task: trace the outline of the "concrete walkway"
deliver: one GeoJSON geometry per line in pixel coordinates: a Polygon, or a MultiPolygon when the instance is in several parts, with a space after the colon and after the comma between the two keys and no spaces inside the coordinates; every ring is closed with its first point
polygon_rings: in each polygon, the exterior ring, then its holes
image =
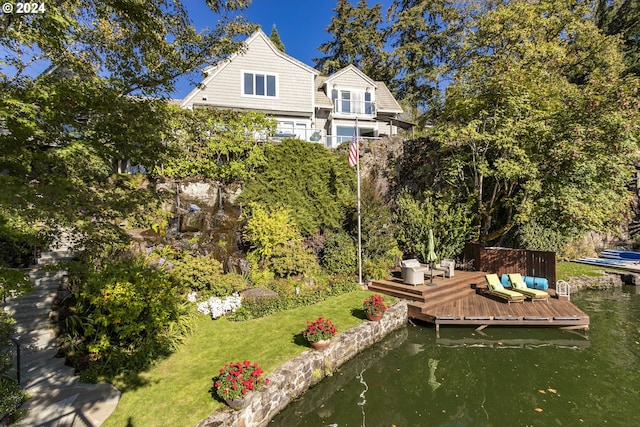
{"type": "MultiPolygon", "coordinates": [[[[26,413],[15,425],[33,427],[40,426],[89,427],[100,426],[111,414],[117,406],[121,393],[108,383],[88,384],[80,383],[72,368],[65,365],[65,358],[56,357],[58,351],[56,339],[50,320],[51,308],[65,273],[45,271],[44,266],[72,256],[65,247],[54,251],[42,253],[36,266],[29,271],[29,276],[35,285],[33,291],[28,295],[7,300],[4,310],[12,312],[16,322],[16,337],[20,343],[21,353],[21,385],[31,398],[20,408],[26,413]]],[[[17,361],[14,348],[14,368],[17,361]]]]}

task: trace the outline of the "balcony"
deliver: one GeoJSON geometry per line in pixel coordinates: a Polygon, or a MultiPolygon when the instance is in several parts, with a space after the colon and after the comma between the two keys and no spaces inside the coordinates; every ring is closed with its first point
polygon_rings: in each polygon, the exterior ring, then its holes
{"type": "Polygon", "coordinates": [[[334,99],[334,107],[333,112],[335,115],[346,116],[375,116],[376,110],[375,102],[371,101],[359,101],[340,99],[334,99]]]}

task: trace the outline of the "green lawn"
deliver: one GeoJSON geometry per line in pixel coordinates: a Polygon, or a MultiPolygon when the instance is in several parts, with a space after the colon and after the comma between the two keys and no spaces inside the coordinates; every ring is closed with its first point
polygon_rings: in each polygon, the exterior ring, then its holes
{"type": "Polygon", "coordinates": [[[556,268],[557,280],[567,280],[571,277],[590,276],[600,276],[604,275],[603,268],[605,267],[572,262],[558,262],[556,268]]]}
{"type": "MultiPolygon", "coordinates": [[[[264,318],[241,322],[230,322],[225,319],[211,320],[205,316],[199,316],[196,332],[186,340],[180,350],[141,375],[140,385],[124,391],[117,409],[105,423],[104,427],[192,426],[223,406],[209,394],[213,378],[224,364],[233,361],[249,360],[257,363],[268,373],[286,361],[309,349],[300,339],[307,320],[314,320],[321,315],[327,317],[333,322],[340,333],[362,322],[362,302],[371,292],[356,291],[332,298],[320,303],[283,312],[264,318]]],[[[385,297],[386,302],[395,301],[390,297],[385,297]]]]}

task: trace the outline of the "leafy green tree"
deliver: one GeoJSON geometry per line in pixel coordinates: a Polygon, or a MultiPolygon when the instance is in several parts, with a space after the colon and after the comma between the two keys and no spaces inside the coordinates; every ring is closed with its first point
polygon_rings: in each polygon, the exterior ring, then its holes
{"type": "Polygon", "coordinates": [[[227,182],[248,179],[257,169],[266,165],[266,152],[271,147],[263,142],[275,129],[275,122],[261,113],[248,112],[242,113],[225,110],[199,109],[189,110],[176,108],[172,112],[171,122],[172,134],[165,139],[169,150],[161,155],[153,172],[154,176],[176,178],[197,177],[227,182]],[[258,136],[263,135],[262,141],[258,136]]]}
{"type": "Polygon", "coordinates": [[[568,236],[573,236],[585,230],[604,230],[619,222],[628,209],[627,183],[638,134],[638,100],[634,91],[639,85],[631,76],[622,77],[621,59],[616,38],[602,34],[590,19],[588,5],[560,0],[546,0],[534,3],[517,0],[479,14],[464,45],[469,61],[457,73],[447,92],[446,103],[434,134],[441,143],[441,150],[448,153],[441,163],[441,176],[457,194],[466,195],[473,201],[476,218],[474,234],[483,242],[499,242],[518,225],[534,220],[568,236]]]}
{"type": "Polygon", "coordinates": [[[640,76],[640,3],[636,0],[597,0],[595,18],[597,26],[606,34],[611,35],[617,35],[622,38],[624,57],[626,68],[625,72],[640,76]]]}
{"type": "Polygon", "coordinates": [[[321,145],[294,139],[287,139],[267,152],[265,164],[248,180],[246,186],[238,200],[243,203],[257,202],[266,206],[286,208],[304,236],[309,236],[323,230],[338,230],[344,222],[346,213],[345,207],[352,198],[355,181],[354,172],[348,168],[345,157],[339,157],[321,145]]]}
{"type": "Polygon", "coordinates": [[[326,238],[322,259],[322,264],[326,269],[332,273],[336,273],[353,274],[357,269],[357,253],[356,244],[353,238],[345,232],[335,232],[329,234],[326,238]]]}
{"type": "Polygon", "coordinates": [[[271,42],[280,50],[285,53],[285,47],[280,37],[276,27],[275,23],[274,23],[269,37],[271,42]]]}
{"type": "MultiPolygon", "coordinates": [[[[121,217],[131,205],[111,198],[114,193],[109,182],[113,161],[122,159],[151,168],[155,165],[157,155],[165,150],[164,137],[169,134],[171,113],[166,101],[155,98],[172,92],[177,77],[195,72],[199,66],[219,60],[236,51],[240,44],[235,41],[238,35],[250,33],[253,28],[242,19],[229,19],[226,12],[243,8],[245,0],[227,2],[212,0],[207,2],[220,17],[215,29],[197,33],[180,1],[169,0],[128,2],[114,1],[74,1],[49,3],[45,14],[3,14],[0,18],[0,44],[2,50],[0,77],[0,184],[5,190],[0,195],[0,235],[10,235],[9,231],[16,226],[33,241],[60,225],[77,227],[88,238],[104,235],[104,227],[110,227],[103,213],[121,210],[121,217]]],[[[108,233],[113,238],[120,233],[112,228],[108,233]]]]}
{"type": "Polygon", "coordinates": [[[316,68],[326,74],[331,74],[351,64],[357,67],[374,80],[390,81],[393,76],[392,71],[388,66],[389,62],[388,54],[385,49],[386,37],[382,28],[383,18],[380,3],[368,8],[366,0],[359,0],[355,7],[347,0],[338,0],[331,23],[327,28],[327,32],[333,36],[332,40],[322,44],[318,48],[325,56],[313,60],[316,68]]]}
{"type": "Polygon", "coordinates": [[[465,243],[471,236],[471,226],[472,216],[468,205],[455,202],[438,194],[427,192],[421,195],[420,199],[416,199],[405,190],[398,199],[398,208],[396,214],[396,220],[399,224],[397,237],[405,255],[418,256],[424,263],[426,260],[429,230],[433,232],[435,250],[439,258],[453,258],[461,253],[465,243]]]}
{"type": "MultiPolygon", "coordinates": [[[[374,279],[386,278],[390,275],[390,270],[395,264],[396,258],[401,255],[395,236],[397,230],[393,218],[390,203],[385,201],[382,195],[370,178],[361,177],[361,221],[362,259],[363,273],[367,278],[374,279]]],[[[357,242],[357,198],[354,197],[351,201],[348,218],[344,228],[357,242]]]]}

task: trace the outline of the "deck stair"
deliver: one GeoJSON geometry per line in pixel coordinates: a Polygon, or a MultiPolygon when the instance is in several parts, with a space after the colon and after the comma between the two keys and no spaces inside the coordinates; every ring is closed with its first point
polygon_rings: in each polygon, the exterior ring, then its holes
{"type": "Polygon", "coordinates": [[[410,316],[417,317],[422,317],[418,314],[425,314],[435,307],[457,301],[471,295],[476,293],[474,285],[484,283],[484,272],[463,272],[451,278],[444,278],[438,277],[433,279],[434,286],[428,286],[430,278],[425,278],[425,284],[415,286],[403,284],[401,279],[395,276],[384,280],[375,280],[368,286],[369,290],[389,295],[408,300],[409,312],[410,316]]]}

